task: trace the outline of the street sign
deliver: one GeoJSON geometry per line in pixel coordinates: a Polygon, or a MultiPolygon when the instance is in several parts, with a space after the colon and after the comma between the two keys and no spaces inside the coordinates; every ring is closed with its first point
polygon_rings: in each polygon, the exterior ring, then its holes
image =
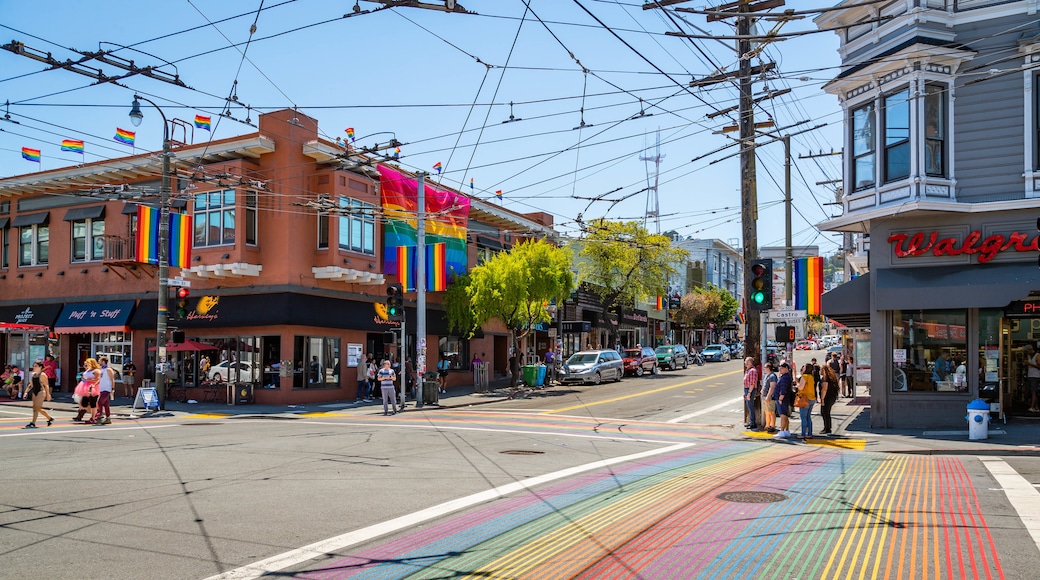
{"type": "Polygon", "coordinates": [[[182,277],[178,276],[179,277],[172,277],[168,279],[168,285],[172,287],[182,287],[191,288],[191,280],[186,280],[182,277]]]}
{"type": "Polygon", "coordinates": [[[804,320],[807,316],[807,310],[790,310],[788,311],[770,311],[769,316],[770,320],[804,320]]]}

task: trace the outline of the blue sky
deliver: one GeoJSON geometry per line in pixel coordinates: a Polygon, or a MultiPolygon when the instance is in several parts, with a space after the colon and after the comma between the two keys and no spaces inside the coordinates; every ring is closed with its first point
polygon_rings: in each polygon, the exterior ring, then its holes
{"type": "MultiPolygon", "coordinates": [[[[196,130],[195,143],[250,132],[255,129],[218,115],[235,86],[234,118],[256,120],[259,112],[292,106],[317,119],[325,138],[345,137],[344,128],[353,127],[361,145],[385,142],[391,131],[403,143],[401,161],[406,168],[430,171],[438,161],[446,168],[441,180],[466,191],[471,177],[478,195],[490,198],[501,188],[504,206],[517,211],[549,211],[562,231],[577,234],[576,216],[643,219],[647,206],[647,169],[640,159],[660,131],[662,162],[660,180],[661,229],[701,238],[740,239],[739,168],[732,139],[715,133],[736,117],[706,115],[736,104],[736,89],[727,85],[695,90],[689,80],[738,66],[732,41],[665,36],[679,24],[687,33],[733,34],[724,23],[707,23],[702,15],[642,10],[638,0],[531,0],[529,11],[523,0],[460,0],[476,16],[405,8],[366,13],[382,4],[357,1],[363,13],[352,17],[354,1],[296,0],[125,2],[56,1],[40,4],[0,0],[0,38],[18,40],[61,61],[81,58],[75,51],[115,50],[115,55],[148,66],[179,75],[189,89],[138,76],[122,81],[126,87],[104,84],[0,50],[0,101],[19,124],[0,122],[0,178],[34,172],[38,167],[20,158],[23,145],[42,150],[42,170],[77,164],[80,156],[58,150],[62,138],[83,139],[87,162],[127,155],[131,149],[112,140],[116,126],[133,130],[127,115],[134,91],[157,101],[168,116],[191,120],[196,113],[213,116],[213,134],[196,130]]],[[[804,121],[796,130],[827,123],[825,128],[793,137],[794,244],[818,244],[825,253],[834,252],[838,238],[813,227],[833,213],[834,188],[815,183],[840,178],[840,156],[798,160],[799,155],[841,148],[841,117],[837,99],[822,92],[821,85],[836,74],[838,40],[832,32],[791,37],[764,48],[763,58],[776,62],[778,73],[754,90],[793,88],[789,95],[763,102],[755,120],[772,117],[780,128],[804,121]]],[[[782,144],[759,147],[759,245],[781,245],[784,237],[782,144]]],[[[137,128],[137,150],[161,148],[162,127],[154,109],[146,108],[144,124],[137,128]]],[[[815,29],[810,19],[786,23],[781,32],[815,29]]],[[[799,10],[829,6],[799,1],[786,7],[799,10]]],[[[120,70],[91,61],[110,77],[120,70]]]]}

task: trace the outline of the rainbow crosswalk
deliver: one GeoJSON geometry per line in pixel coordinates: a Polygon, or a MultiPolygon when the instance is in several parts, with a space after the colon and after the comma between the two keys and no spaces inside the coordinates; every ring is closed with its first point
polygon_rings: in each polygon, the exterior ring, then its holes
{"type": "Polygon", "coordinates": [[[362,548],[345,558],[324,560],[320,567],[294,576],[319,580],[339,579],[508,578],[678,578],[1003,578],[997,553],[967,473],[959,459],[927,456],[891,456],[799,446],[766,446],[727,442],[713,443],[596,472],[498,501],[382,543],[362,548]],[[774,503],[740,503],[719,498],[723,492],[768,492],[788,498],[774,503]]]}

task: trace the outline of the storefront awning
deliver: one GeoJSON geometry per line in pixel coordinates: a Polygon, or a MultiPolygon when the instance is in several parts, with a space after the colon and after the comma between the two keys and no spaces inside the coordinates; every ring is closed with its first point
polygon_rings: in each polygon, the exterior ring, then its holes
{"type": "Polygon", "coordinates": [[[821,306],[822,314],[848,327],[861,328],[866,328],[870,326],[870,283],[871,273],[868,272],[821,295],[821,306]]]}
{"type": "Polygon", "coordinates": [[[125,332],[129,331],[127,324],[135,304],[133,300],[121,301],[95,302],[65,305],[54,327],[56,333],[63,334],[105,332],[125,332]]]}
{"type": "Polygon", "coordinates": [[[1024,299],[1033,291],[1040,291],[1040,270],[1034,262],[1024,263],[981,264],[956,266],[889,269],[871,271],[876,276],[875,305],[878,310],[971,308],[1001,308],[1016,300],[1024,299]]]}
{"type": "Polygon", "coordinates": [[[46,304],[42,305],[21,305],[0,307],[0,322],[13,324],[36,325],[43,327],[52,327],[62,310],[63,304],[46,304]]]}

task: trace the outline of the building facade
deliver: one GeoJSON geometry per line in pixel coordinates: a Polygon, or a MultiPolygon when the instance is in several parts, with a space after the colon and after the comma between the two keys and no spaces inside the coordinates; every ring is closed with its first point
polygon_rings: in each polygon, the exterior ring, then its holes
{"type": "Polygon", "coordinates": [[[845,115],[845,173],[841,216],[821,224],[821,229],[857,234],[868,250],[868,272],[824,295],[824,313],[871,330],[855,343],[856,377],[870,388],[872,424],[877,427],[920,427],[963,424],[965,405],[976,396],[989,400],[997,416],[1031,415],[1023,351],[1040,340],[1040,277],[1036,220],[1040,213],[1040,151],[1038,144],[1038,67],[1040,52],[1036,0],[910,0],[879,4],[847,0],[815,20],[820,28],[834,29],[841,38],[842,72],[824,88],[839,99],[845,115]]]}
{"type": "MultiPolygon", "coordinates": [[[[174,144],[172,209],[193,216],[191,264],[169,272],[190,284],[190,297],[170,302],[170,327],[183,333],[190,348],[170,352],[170,374],[182,397],[226,400],[226,385],[250,385],[259,404],[306,403],[354,398],[359,356],[415,356],[415,294],[405,294],[407,351],[387,341],[387,331],[400,330],[385,314],[386,284],[398,281],[397,272],[384,272],[386,220],[380,199],[380,178],[373,160],[345,145],[320,139],[316,119],[285,110],[262,115],[257,132],[200,145],[174,144]]],[[[0,324],[0,356],[23,366],[47,354],[56,355],[61,373],[60,388],[70,390],[84,358],[106,354],[117,367],[132,360],[138,369],[137,384],[154,378],[158,279],[155,265],[139,262],[134,250],[138,205],[156,205],[160,168],[158,155],[150,153],[0,180],[0,324]]],[[[432,369],[443,356],[451,361],[450,384],[471,384],[470,360],[478,354],[497,373],[505,374],[510,337],[504,328],[488,325],[480,337],[469,341],[451,335],[438,293],[430,293],[427,317],[427,366],[432,369]]],[[[469,267],[527,237],[554,237],[551,215],[541,213],[524,216],[469,196],[466,255],[469,267]]]]}

